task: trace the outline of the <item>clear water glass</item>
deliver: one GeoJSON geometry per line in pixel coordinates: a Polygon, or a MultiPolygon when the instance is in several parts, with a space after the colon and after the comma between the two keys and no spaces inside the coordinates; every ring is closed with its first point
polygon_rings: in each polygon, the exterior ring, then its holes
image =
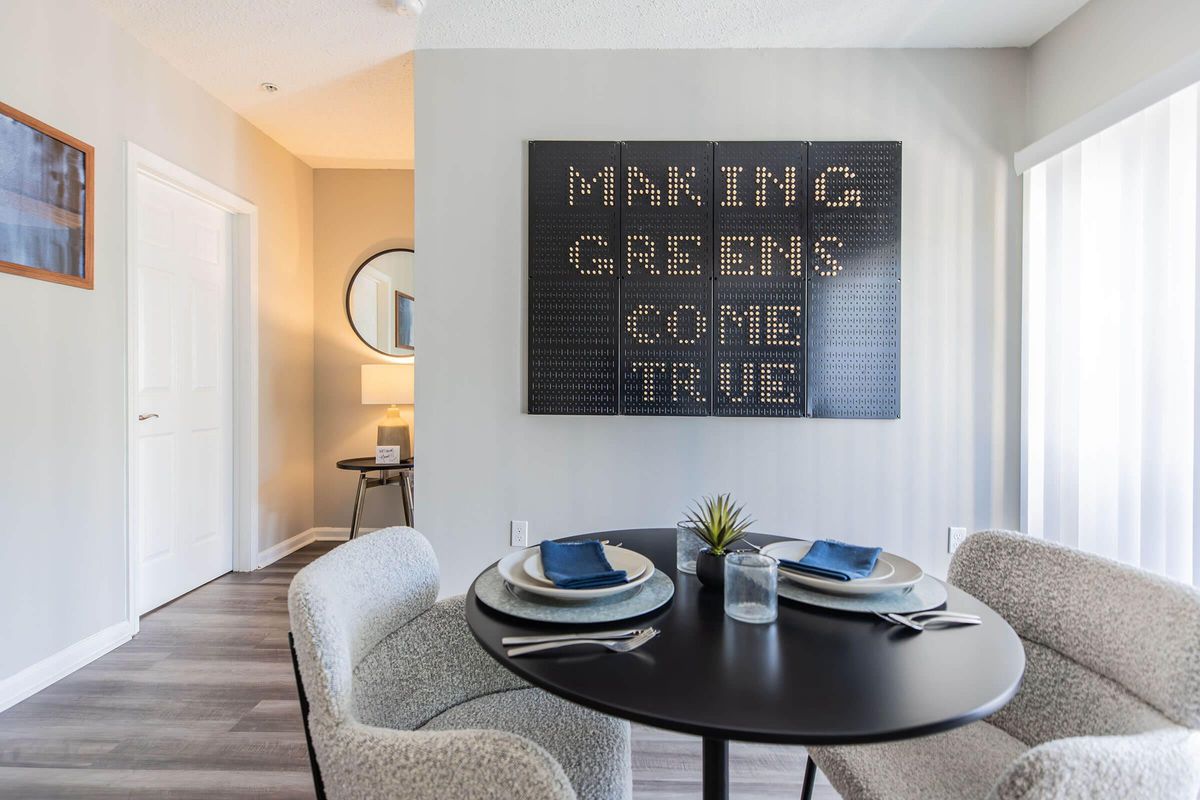
{"type": "Polygon", "coordinates": [[[676,566],[678,572],[695,575],[697,557],[699,553],[706,545],[692,530],[686,523],[681,522],[676,524],[676,549],[677,553],[676,566]]]}
{"type": "Polygon", "coordinates": [[[725,612],[729,617],[743,622],[760,624],[773,622],[777,617],[777,563],[775,559],[758,553],[738,553],[726,554],[724,567],[725,571],[724,606],[725,612]]]}

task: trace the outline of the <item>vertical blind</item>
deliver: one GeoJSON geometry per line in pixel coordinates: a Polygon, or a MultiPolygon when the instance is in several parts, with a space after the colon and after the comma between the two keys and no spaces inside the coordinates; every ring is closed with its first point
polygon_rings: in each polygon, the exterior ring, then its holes
{"type": "Polygon", "coordinates": [[[1198,446],[1198,370],[1197,216],[1200,83],[1175,94],[1025,172],[1023,311],[1022,521],[1027,532],[1142,567],[1187,583],[1200,583],[1200,453],[1198,446]]]}

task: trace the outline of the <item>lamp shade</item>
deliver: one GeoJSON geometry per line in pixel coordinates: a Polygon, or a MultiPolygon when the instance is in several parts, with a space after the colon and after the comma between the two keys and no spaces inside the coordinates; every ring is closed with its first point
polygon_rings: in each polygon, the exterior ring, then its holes
{"type": "Polygon", "coordinates": [[[414,403],[414,368],[412,364],[370,364],[361,366],[361,390],[362,404],[391,405],[406,405],[414,403]]]}

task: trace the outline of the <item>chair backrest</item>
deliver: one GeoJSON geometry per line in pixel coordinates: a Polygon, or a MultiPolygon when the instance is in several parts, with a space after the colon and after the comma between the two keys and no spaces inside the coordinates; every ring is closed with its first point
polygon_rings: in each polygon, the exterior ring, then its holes
{"type": "Polygon", "coordinates": [[[342,544],[298,572],[289,588],[289,610],[298,666],[309,707],[308,723],[312,727],[335,723],[353,717],[353,674],[354,668],[379,642],[434,605],[439,587],[437,560],[429,542],[413,528],[396,527],[381,530],[342,544]]]}
{"type": "Polygon", "coordinates": [[[1025,643],[1027,662],[1025,678],[1017,697],[991,720],[1030,746],[1065,737],[1138,733],[1177,724],[1192,728],[1200,727],[1200,591],[1145,571],[1028,536],[1004,531],[985,531],[972,535],[959,548],[950,565],[949,581],[978,598],[1005,617],[1025,643]]]}

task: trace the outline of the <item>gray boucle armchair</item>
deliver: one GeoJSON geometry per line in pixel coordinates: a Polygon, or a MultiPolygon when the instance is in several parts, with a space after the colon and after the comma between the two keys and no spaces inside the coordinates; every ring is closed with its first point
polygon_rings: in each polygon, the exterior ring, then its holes
{"type": "Polygon", "coordinates": [[[466,627],[463,596],[436,601],[439,586],[437,561],[427,540],[412,528],[389,528],[341,545],[298,572],[289,590],[289,605],[296,663],[301,685],[318,789],[334,800],[368,800],[380,798],[479,800],[501,797],[516,800],[612,800],[631,796],[629,724],[572,704],[529,686],[500,666],[479,647],[466,627]]]}
{"type": "Polygon", "coordinates": [[[881,800],[966,798],[996,800],[1067,800],[1091,798],[1141,798],[1195,800],[1200,789],[1200,638],[1200,591],[1146,572],[1051,543],[1009,532],[989,531],[970,536],[959,548],[950,566],[949,581],[993,607],[1015,628],[1025,647],[1027,665],[1023,685],[1011,703],[990,718],[947,733],[887,744],[811,748],[810,755],[846,800],[881,800]]]}

